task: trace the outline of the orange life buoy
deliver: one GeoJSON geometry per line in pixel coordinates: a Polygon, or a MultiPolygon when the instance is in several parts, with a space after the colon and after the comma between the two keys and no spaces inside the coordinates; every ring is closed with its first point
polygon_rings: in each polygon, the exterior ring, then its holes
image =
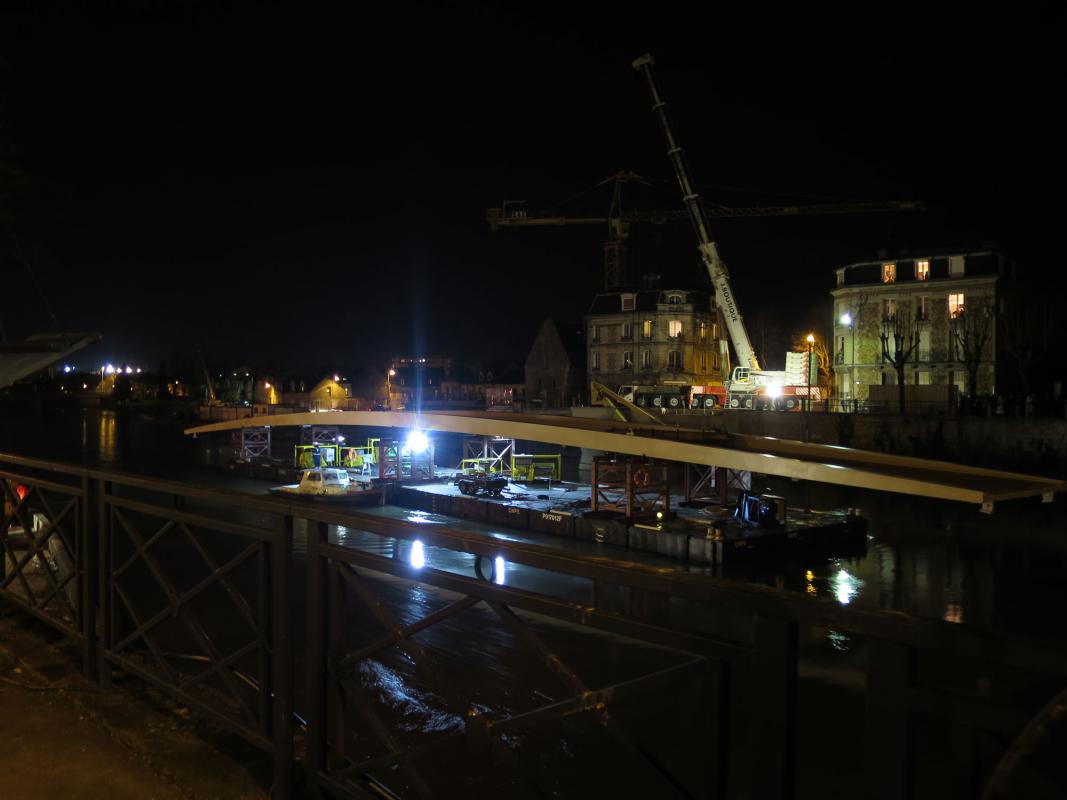
{"type": "Polygon", "coordinates": [[[641,467],[636,470],[633,475],[633,482],[636,487],[647,487],[651,481],[651,474],[647,468],[641,467]]]}

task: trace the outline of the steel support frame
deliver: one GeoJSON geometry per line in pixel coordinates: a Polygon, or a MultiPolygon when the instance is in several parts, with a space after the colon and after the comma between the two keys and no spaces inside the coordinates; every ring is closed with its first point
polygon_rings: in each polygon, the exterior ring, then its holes
{"type": "Polygon", "coordinates": [[[486,464],[485,471],[507,475],[511,475],[511,458],[515,451],[515,439],[506,437],[490,436],[464,439],[464,453],[463,460],[478,459],[486,464]]]}
{"type": "Polygon", "coordinates": [[[269,426],[255,428],[241,428],[241,457],[245,459],[252,459],[265,457],[269,458],[271,453],[271,430],[269,426]]]}
{"type": "Polygon", "coordinates": [[[591,481],[592,485],[591,506],[593,511],[611,511],[624,514],[627,519],[659,513],[667,514],[670,509],[670,496],[666,464],[628,459],[621,463],[609,457],[597,456],[593,460],[591,481]],[[647,482],[642,483],[639,479],[640,474],[648,475],[647,482]]]}

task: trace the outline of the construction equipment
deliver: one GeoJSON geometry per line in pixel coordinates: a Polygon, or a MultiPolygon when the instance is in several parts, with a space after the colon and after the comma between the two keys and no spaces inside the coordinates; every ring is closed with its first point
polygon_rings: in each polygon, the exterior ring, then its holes
{"type": "Polygon", "coordinates": [[[500,497],[502,492],[508,486],[508,479],[502,475],[483,472],[474,472],[461,475],[455,480],[460,492],[465,495],[474,496],[481,492],[494,497],[500,497]]]}
{"type": "MultiPolygon", "coordinates": [[[[630,225],[634,223],[661,224],[689,219],[689,212],[685,210],[622,210],[622,186],[628,183],[653,184],[650,180],[630,171],[622,170],[595,184],[588,192],[612,184],[612,195],[607,215],[568,215],[555,212],[530,212],[525,206],[525,201],[504,201],[500,207],[486,209],[486,220],[493,232],[503,229],[603,225],[608,229],[604,243],[604,288],[609,291],[627,286],[631,283],[627,270],[626,256],[630,225]]],[[[891,212],[925,211],[924,203],[917,201],[889,201],[859,202],[853,202],[744,207],[719,206],[705,210],[709,217],[725,219],[891,212]]]]}
{"type": "Polygon", "coordinates": [[[738,359],[727,385],[728,405],[733,408],[777,407],[779,398],[803,396],[814,393],[810,376],[809,353],[787,353],[786,371],[771,371],[762,369],[751,343],[729,281],[729,275],[711,235],[704,206],[693,184],[683,150],[678,144],[668,112],[652,72],[653,58],[647,54],[633,61],[633,67],[644,76],[652,98],[652,110],[659,118],[666,138],[667,152],[680,187],[687,214],[697,235],[699,249],[715,290],[717,305],[738,359]]]}

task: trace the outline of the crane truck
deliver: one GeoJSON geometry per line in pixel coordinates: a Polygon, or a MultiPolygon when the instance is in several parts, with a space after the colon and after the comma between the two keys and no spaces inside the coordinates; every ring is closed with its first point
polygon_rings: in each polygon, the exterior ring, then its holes
{"type": "MultiPolygon", "coordinates": [[[[725,384],[725,403],[729,408],[790,410],[800,406],[799,400],[810,394],[816,400],[818,389],[810,379],[809,352],[787,354],[785,371],[763,370],[752,346],[731,286],[728,272],[711,235],[706,213],[699,194],[695,191],[683,150],[677,142],[666,104],[662,98],[652,70],[654,59],[647,53],[633,62],[634,69],[643,75],[651,95],[653,112],[659,117],[666,139],[668,156],[672,164],[689,218],[697,235],[699,251],[714,287],[718,309],[738,360],[725,384]]],[[[724,346],[724,357],[730,355],[724,346]]],[[[722,363],[729,365],[726,357],[722,363]]]]}

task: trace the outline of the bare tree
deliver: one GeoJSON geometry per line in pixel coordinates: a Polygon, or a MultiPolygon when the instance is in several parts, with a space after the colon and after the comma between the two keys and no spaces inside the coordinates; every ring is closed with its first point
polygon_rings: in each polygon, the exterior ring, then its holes
{"type": "Polygon", "coordinates": [[[978,373],[980,367],[993,331],[993,307],[987,302],[972,303],[959,310],[955,317],[950,320],[950,332],[956,346],[957,354],[965,369],[967,393],[972,402],[977,395],[978,373]]]}
{"type": "Polygon", "coordinates": [[[893,314],[884,318],[881,338],[883,362],[892,365],[896,373],[898,389],[899,413],[903,415],[905,411],[905,367],[919,348],[920,336],[924,321],[907,314],[898,308],[893,314]]]}
{"type": "Polygon", "coordinates": [[[1001,316],[997,334],[1000,347],[1013,361],[1018,374],[1020,392],[1023,396],[1030,395],[1030,381],[1033,368],[1044,359],[1049,349],[1053,327],[1052,311],[1048,303],[1042,297],[1030,297],[1023,303],[1021,298],[1010,297],[1008,301],[1008,307],[1001,316]]]}

